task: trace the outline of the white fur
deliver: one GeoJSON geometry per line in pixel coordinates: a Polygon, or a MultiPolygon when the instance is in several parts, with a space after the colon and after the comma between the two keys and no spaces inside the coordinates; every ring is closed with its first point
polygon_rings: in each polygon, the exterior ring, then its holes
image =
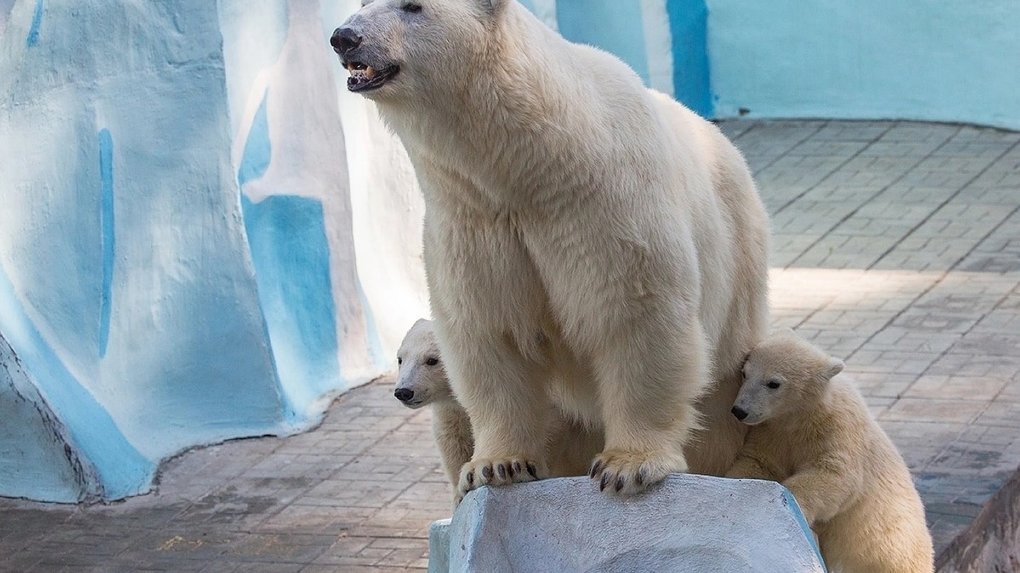
{"type": "Polygon", "coordinates": [[[831,357],[788,331],[769,337],[751,352],[745,367],[746,378],[734,405],[748,413],[744,421],[754,425],[737,461],[727,476],[777,480],[790,489],[815,532],[829,570],[847,573],[930,573],[933,569],[933,543],[926,526],[924,508],[902,457],[871,415],[862,397],[849,379],[840,374],[843,362],[831,357]],[[780,384],[778,388],[767,388],[769,382],[780,384]]]}
{"type": "Polygon", "coordinates": [[[512,0],[421,0],[422,12],[407,15],[402,0],[374,0],[347,21],[365,40],[352,58],[377,68],[398,63],[401,71],[388,85],[367,94],[406,146],[426,196],[424,255],[437,334],[457,398],[469,413],[474,428],[475,456],[461,471],[461,490],[519,480],[490,477],[497,465],[528,461],[547,473],[545,442],[553,410],[605,435],[605,449],[596,458],[592,474],[605,488],[629,494],[676,471],[725,472],[742,442],[743,430],[728,413],[734,396],[740,361],[761,335],[766,321],[767,218],[741,155],[715,127],[666,96],[645,89],[633,71],[615,57],[591,47],[569,43],[512,0]]]}
{"type": "Polygon", "coordinates": [[[402,402],[405,406],[415,409],[427,406],[432,406],[433,437],[440,453],[442,464],[453,485],[457,483],[461,466],[470,460],[473,450],[473,441],[471,427],[467,413],[456,400],[450,388],[430,320],[419,319],[408,331],[398,350],[398,373],[395,394],[402,390],[414,392],[411,400],[402,402]],[[435,359],[437,364],[427,364],[435,359]]]}
{"type": "Polygon", "coordinates": [[[397,353],[398,363],[398,373],[395,394],[403,390],[412,392],[412,398],[403,402],[405,406],[415,409],[431,404],[441,404],[455,401],[443,364],[431,321],[419,318],[405,334],[397,353]]]}
{"type": "MultiPolygon", "coordinates": [[[[456,490],[462,465],[470,460],[474,446],[469,416],[456,400],[450,388],[439,351],[431,321],[419,319],[406,334],[398,351],[398,376],[395,393],[404,390],[413,392],[413,398],[401,402],[411,409],[432,406],[433,436],[440,453],[443,466],[454,487],[454,499],[459,500],[460,493],[456,490]]],[[[601,448],[601,441],[597,435],[569,421],[557,412],[552,412],[553,423],[550,428],[547,449],[551,475],[556,476],[575,476],[584,474],[593,454],[601,448]]],[[[511,468],[503,468],[504,472],[518,470],[511,468]]]]}

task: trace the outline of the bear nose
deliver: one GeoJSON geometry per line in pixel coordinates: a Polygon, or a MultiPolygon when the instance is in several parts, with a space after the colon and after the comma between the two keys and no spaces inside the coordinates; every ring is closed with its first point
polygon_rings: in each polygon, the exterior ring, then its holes
{"type": "Polygon", "coordinates": [[[410,400],[414,397],[414,391],[406,388],[399,388],[395,390],[394,395],[397,399],[403,402],[406,402],[410,400]]]}
{"type": "Polygon", "coordinates": [[[330,39],[330,43],[336,53],[342,55],[358,47],[363,39],[352,27],[342,27],[335,30],[330,39]]]}
{"type": "Polygon", "coordinates": [[[731,409],[732,414],[739,420],[744,420],[748,416],[748,412],[736,406],[731,409]]]}

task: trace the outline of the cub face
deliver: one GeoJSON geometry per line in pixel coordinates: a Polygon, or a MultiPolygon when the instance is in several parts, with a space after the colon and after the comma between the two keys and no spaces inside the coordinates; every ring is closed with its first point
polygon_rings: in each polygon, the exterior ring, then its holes
{"type": "Polygon", "coordinates": [[[442,362],[431,321],[420,319],[409,329],[397,353],[398,369],[397,384],[393,395],[406,406],[415,409],[434,403],[454,400],[447,376],[442,362]]]}
{"type": "Polygon", "coordinates": [[[789,330],[771,334],[749,353],[743,368],[743,382],[731,412],[743,423],[752,426],[773,419],[796,414],[800,411],[812,408],[824,394],[831,379],[843,370],[845,364],[840,360],[830,356],[789,330]]]}

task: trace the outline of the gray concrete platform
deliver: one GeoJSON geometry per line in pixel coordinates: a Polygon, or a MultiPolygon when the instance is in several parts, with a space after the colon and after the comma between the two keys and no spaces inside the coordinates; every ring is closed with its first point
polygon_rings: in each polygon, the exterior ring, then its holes
{"type": "Polygon", "coordinates": [[[441,520],[431,525],[429,573],[460,573],[512,571],[611,573],[663,571],[710,573],[825,573],[825,567],[813,534],[791,492],[774,481],[728,479],[688,474],[672,475],[636,497],[607,496],[593,487],[588,476],[552,479],[495,488],[487,487],[468,493],[450,520],[441,520]]]}
{"type": "MultiPolygon", "coordinates": [[[[902,122],[791,121],[723,123],[750,161],[774,222],[772,298],[776,325],[791,326],[846,361],[877,417],[907,459],[924,500],[938,552],[969,527],[1020,464],[1020,133],[964,126],[902,122]]],[[[193,451],[166,464],[156,493],[111,506],[63,507],[0,499],[0,571],[385,571],[427,567],[427,524],[449,514],[449,494],[430,435],[429,412],[404,410],[391,396],[389,380],[352,391],[335,402],[320,429],[296,437],[244,440],[193,451]]]]}

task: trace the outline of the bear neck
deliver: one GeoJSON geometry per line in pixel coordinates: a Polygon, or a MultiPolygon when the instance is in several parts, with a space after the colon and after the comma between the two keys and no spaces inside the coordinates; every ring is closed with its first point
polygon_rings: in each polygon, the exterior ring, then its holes
{"type": "Polygon", "coordinates": [[[551,179],[555,174],[570,172],[562,166],[573,159],[564,155],[564,150],[578,147],[566,144],[564,138],[585,130],[566,123],[575,120],[563,111],[579,105],[555,77],[570,70],[569,58],[563,57],[571,46],[516,3],[510,3],[502,16],[504,24],[493,30],[487,49],[477,57],[462,81],[451,87],[452,92],[442,91],[411,101],[378,103],[382,117],[403,143],[418,171],[439,170],[447,178],[459,179],[481,188],[497,187],[507,181],[514,181],[521,193],[559,183],[551,179]]]}

